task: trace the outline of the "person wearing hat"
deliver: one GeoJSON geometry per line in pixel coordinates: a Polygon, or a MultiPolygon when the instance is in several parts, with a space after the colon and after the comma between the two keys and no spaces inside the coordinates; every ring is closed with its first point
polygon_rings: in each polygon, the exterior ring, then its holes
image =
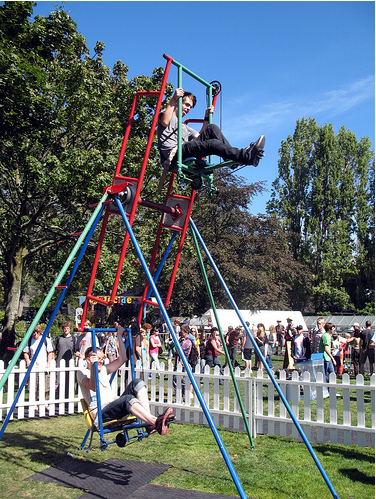
{"type": "Polygon", "coordinates": [[[277,326],[275,326],[275,328],[277,336],[276,351],[276,355],[278,355],[278,351],[280,347],[281,356],[283,352],[284,340],[284,327],[281,320],[277,320],[277,326]]]}

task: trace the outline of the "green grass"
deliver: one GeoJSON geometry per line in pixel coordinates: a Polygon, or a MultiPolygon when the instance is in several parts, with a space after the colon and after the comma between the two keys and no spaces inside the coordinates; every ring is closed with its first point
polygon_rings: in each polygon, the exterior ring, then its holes
{"type": "MultiPolygon", "coordinates": [[[[54,418],[10,422],[0,442],[0,498],[14,497],[46,499],[57,498],[62,499],[79,497],[83,491],[34,481],[23,481],[28,477],[64,460],[69,452],[73,454],[73,458],[82,461],[100,462],[110,458],[116,458],[169,464],[169,470],[157,478],[154,483],[171,487],[234,495],[238,494],[210,428],[206,426],[173,424],[165,437],[154,434],[140,442],[135,441],[123,449],[111,444],[104,453],[97,448],[88,454],[78,449],[86,429],[82,415],[73,415],[54,418]]],[[[265,436],[255,439],[255,449],[251,450],[246,433],[228,432],[220,429],[220,433],[247,496],[257,499],[289,499],[293,498],[320,499],[332,498],[331,494],[305,445],[288,438],[265,436]]],[[[338,495],[342,499],[371,499],[375,498],[374,479],[374,449],[330,444],[313,444],[314,450],[338,495]]],[[[99,442],[99,437],[95,435],[93,441],[96,446],[99,442]]]]}

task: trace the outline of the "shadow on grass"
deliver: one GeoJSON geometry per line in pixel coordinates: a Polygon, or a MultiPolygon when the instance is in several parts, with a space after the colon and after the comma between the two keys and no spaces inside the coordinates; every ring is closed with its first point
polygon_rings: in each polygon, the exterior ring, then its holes
{"type": "Polygon", "coordinates": [[[32,431],[22,432],[24,433],[8,431],[3,436],[1,440],[6,446],[2,448],[2,458],[20,466],[22,463],[18,452],[14,452],[17,450],[26,454],[31,461],[41,463],[49,466],[57,463],[63,460],[68,452],[72,450],[72,446],[78,448],[74,441],[74,437],[64,436],[66,437],[47,435],[43,435],[40,433],[32,431]]]}
{"type": "Polygon", "coordinates": [[[319,445],[321,444],[314,444],[313,446],[315,450],[323,455],[337,454],[346,459],[358,460],[367,462],[374,463],[375,457],[371,452],[367,455],[366,450],[368,448],[362,448],[358,449],[353,447],[339,446],[335,444],[319,445]]]}
{"type": "Polygon", "coordinates": [[[375,477],[373,476],[369,476],[358,469],[354,468],[342,469],[342,468],[337,471],[351,480],[351,481],[355,482],[359,482],[363,484],[372,485],[376,484],[375,483],[375,477]]]}

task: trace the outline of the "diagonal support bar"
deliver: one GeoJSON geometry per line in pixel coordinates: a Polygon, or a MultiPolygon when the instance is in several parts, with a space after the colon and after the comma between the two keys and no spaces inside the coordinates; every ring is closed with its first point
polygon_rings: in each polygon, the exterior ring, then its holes
{"type": "Polygon", "coordinates": [[[194,223],[191,218],[190,223],[191,227],[198,238],[202,247],[204,250],[209,261],[221,283],[227,295],[243,326],[252,342],[253,345],[264,365],[269,377],[276,389],[281,399],[292,419],[297,429],[308,449],[315,463],[323,477],[334,499],[340,499],[329,479],[326,473],[316,455],[301,426],[291,408],[278,383],[275,378],[273,373],[267,364],[265,358],[250,332],[249,329],[241,315],[240,311],[235,302],[220,273],[194,223]]]}
{"type": "Polygon", "coordinates": [[[212,308],[213,309],[221,337],[222,343],[226,354],[226,358],[230,371],[235,390],[240,408],[242,413],[243,419],[251,446],[252,450],[254,447],[252,437],[244,407],[241,397],[239,389],[238,384],[235,377],[234,371],[224,337],[221,325],[220,324],[213,296],[204,265],[201,255],[196,235],[191,226],[190,226],[193,239],[197,255],[199,259],[201,270],[209,297],[212,308]]]}
{"type": "MultiPolygon", "coordinates": [[[[103,212],[105,206],[104,201],[107,195],[106,193],[90,218],[88,223],[72,251],[57,279],[52,287],[48,296],[52,296],[47,302],[47,297],[45,300],[29,328],[17,351],[11,359],[17,361],[30,337],[35,327],[53,295],[56,289],[63,289],[53,311],[45,330],[43,333],[36,351],[31,361],[27,371],[14,399],[11,407],[4,421],[0,430],[0,440],[12,415],[20,396],[30,376],[30,374],[37,359],[40,351],[48,334],[52,324],[63,301],[69,286],[71,283],[93,233],[103,212]],[[84,243],[74,264],[65,286],[60,286],[56,283],[62,279],[69,266],[85,238],[84,243]]],[[[9,375],[6,370],[1,381],[4,385],[9,375]]]]}
{"type": "Polygon", "coordinates": [[[216,427],[212,417],[188,362],[183,351],[166,309],[147,264],[129,221],[118,197],[116,195],[115,200],[121,214],[125,223],[126,227],[150,285],[157,300],[159,306],[175,344],[178,353],[182,361],[186,371],[193,386],[196,394],[216,440],[239,494],[242,499],[247,499],[246,495],[227,451],[216,427]]]}

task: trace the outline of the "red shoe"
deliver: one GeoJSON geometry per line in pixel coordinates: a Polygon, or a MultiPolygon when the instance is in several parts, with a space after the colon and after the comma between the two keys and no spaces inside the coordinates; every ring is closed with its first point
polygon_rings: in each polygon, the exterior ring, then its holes
{"type": "Polygon", "coordinates": [[[163,436],[168,432],[168,427],[170,423],[174,420],[173,410],[172,408],[168,408],[164,413],[158,416],[155,425],[157,432],[163,436]]]}

